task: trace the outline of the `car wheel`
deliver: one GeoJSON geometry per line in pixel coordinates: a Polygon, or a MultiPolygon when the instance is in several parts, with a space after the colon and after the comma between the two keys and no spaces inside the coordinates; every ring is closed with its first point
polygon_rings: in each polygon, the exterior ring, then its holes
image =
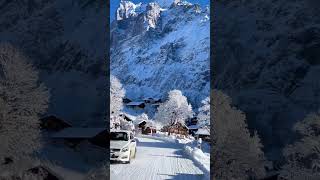
{"type": "Polygon", "coordinates": [[[125,163],[130,164],[131,160],[131,152],[130,152],[129,156],[129,160],[125,163]]]}
{"type": "Polygon", "coordinates": [[[133,158],[137,157],[136,156],[136,149],[135,147],[133,158]]]}

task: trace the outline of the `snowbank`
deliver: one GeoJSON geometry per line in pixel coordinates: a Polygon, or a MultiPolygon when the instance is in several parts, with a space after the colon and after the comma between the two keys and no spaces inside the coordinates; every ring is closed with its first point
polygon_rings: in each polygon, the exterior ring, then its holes
{"type": "Polygon", "coordinates": [[[139,135],[142,137],[150,138],[158,140],[166,141],[167,142],[176,143],[182,146],[186,154],[190,156],[193,161],[202,169],[205,175],[209,180],[210,174],[210,146],[204,142],[202,145],[202,150],[196,147],[196,143],[194,138],[193,137],[181,138],[177,137],[173,134],[172,133],[169,137],[166,133],[155,133],[157,134],[143,135],[139,135]]]}
{"type": "Polygon", "coordinates": [[[188,145],[185,145],[184,148],[185,152],[196,162],[197,162],[199,166],[200,166],[202,170],[204,170],[205,175],[209,176],[210,172],[210,156],[205,154],[202,150],[196,147],[192,147],[188,145]]]}

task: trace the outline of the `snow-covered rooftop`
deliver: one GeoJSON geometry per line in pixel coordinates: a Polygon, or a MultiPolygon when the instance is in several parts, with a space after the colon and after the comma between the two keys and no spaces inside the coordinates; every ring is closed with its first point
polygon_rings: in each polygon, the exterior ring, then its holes
{"type": "Polygon", "coordinates": [[[161,98],[148,97],[147,97],[143,99],[144,101],[149,100],[159,101],[160,99],[161,98]]]}
{"type": "Polygon", "coordinates": [[[133,123],[137,125],[143,122],[148,122],[145,120],[139,120],[141,121],[136,121],[133,123]]]}
{"type": "Polygon", "coordinates": [[[198,131],[194,134],[201,135],[210,135],[210,131],[208,129],[204,128],[202,128],[198,129],[198,131]]]}
{"type": "Polygon", "coordinates": [[[121,114],[132,120],[133,121],[137,120],[136,119],[136,116],[131,115],[126,113],[123,113],[121,114]]]}
{"type": "Polygon", "coordinates": [[[138,106],[144,104],[144,102],[130,102],[125,105],[132,106],[138,106]]]}
{"type": "Polygon", "coordinates": [[[197,125],[192,125],[188,126],[188,129],[199,129],[199,126],[197,125]]]}
{"type": "Polygon", "coordinates": [[[52,137],[57,138],[91,138],[95,136],[101,132],[107,129],[105,128],[67,128],[54,134],[52,137]]]}

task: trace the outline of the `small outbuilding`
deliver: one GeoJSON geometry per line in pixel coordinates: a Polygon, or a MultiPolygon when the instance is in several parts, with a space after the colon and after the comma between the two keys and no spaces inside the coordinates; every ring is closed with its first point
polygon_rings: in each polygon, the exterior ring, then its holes
{"type": "Polygon", "coordinates": [[[199,128],[199,126],[197,125],[190,125],[189,127],[188,125],[189,134],[193,135],[194,137],[195,133],[196,132],[197,132],[199,128]]]}
{"type": "Polygon", "coordinates": [[[72,127],[72,125],[66,121],[51,115],[40,119],[40,125],[41,129],[45,130],[54,131],[59,131],[66,128],[72,127]]]}
{"type": "Polygon", "coordinates": [[[203,128],[199,128],[197,132],[195,132],[195,135],[197,139],[200,138],[204,140],[205,141],[211,142],[210,141],[210,129],[206,127],[201,127],[203,128]]]}

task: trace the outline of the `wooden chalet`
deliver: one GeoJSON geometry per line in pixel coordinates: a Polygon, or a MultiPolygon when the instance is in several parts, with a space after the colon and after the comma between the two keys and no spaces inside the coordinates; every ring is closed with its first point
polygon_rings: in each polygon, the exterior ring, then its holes
{"type": "Polygon", "coordinates": [[[121,113],[120,116],[124,118],[126,121],[131,122],[135,121],[136,119],[136,117],[128,114],[126,113],[121,113]]]}
{"type": "Polygon", "coordinates": [[[108,142],[109,144],[108,137],[108,133],[106,128],[67,128],[65,129],[52,135],[53,140],[54,139],[61,139],[65,140],[71,147],[77,146],[76,145],[85,140],[87,140],[91,143],[98,146],[103,147],[108,147],[108,142]]]}
{"type": "Polygon", "coordinates": [[[144,103],[154,104],[157,103],[161,103],[161,99],[160,98],[156,98],[148,97],[149,98],[145,98],[143,99],[144,103]]]}
{"type": "Polygon", "coordinates": [[[175,124],[171,126],[164,126],[162,129],[163,132],[174,133],[174,134],[183,135],[187,136],[189,134],[189,130],[187,126],[178,122],[178,123],[175,124]]]}
{"type": "Polygon", "coordinates": [[[189,126],[188,127],[188,133],[194,136],[196,135],[194,134],[198,131],[199,127],[198,125],[191,125],[189,126]]]}
{"type": "Polygon", "coordinates": [[[157,132],[156,127],[152,126],[153,125],[148,122],[144,120],[140,121],[135,123],[135,124],[137,128],[138,129],[139,129],[142,134],[146,134],[155,133],[157,132]]]}
{"type": "Polygon", "coordinates": [[[144,129],[147,123],[144,119],[143,121],[141,121],[136,123],[138,127],[139,128],[144,129]]]}
{"type": "Polygon", "coordinates": [[[73,126],[69,123],[65,121],[54,116],[49,116],[40,119],[40,128],[44,130],[53,131],[59,131],[66,128],[72,127],[73,126]]]}
{"type": "Polygon", "coordinates": [[[140,110],[145,108],[145,103],[143,102],[130,102],[125,105],[133,109],[140,110]]]}
{"type": "Polygon", "coordinates": [[[128,98],[123,98],[123,103],[127,104],[128,103],[132,102],[133,101],[128,98]]]}
{"type": "Polygon", "coordinates": [[[152,134],[157,132],[155,127],[151,126],[148,126],[143,129],[142,130],[142,134],[152,134]]]}
{"type": "Polygon", "coordinates": [[[210,129],[207,127],[201,127],[203,128],[199,128],[197,131],[196,133],[195,131],[195,135],[197,139],[200,138],[205,141],[210,142],[210,129]]]}

